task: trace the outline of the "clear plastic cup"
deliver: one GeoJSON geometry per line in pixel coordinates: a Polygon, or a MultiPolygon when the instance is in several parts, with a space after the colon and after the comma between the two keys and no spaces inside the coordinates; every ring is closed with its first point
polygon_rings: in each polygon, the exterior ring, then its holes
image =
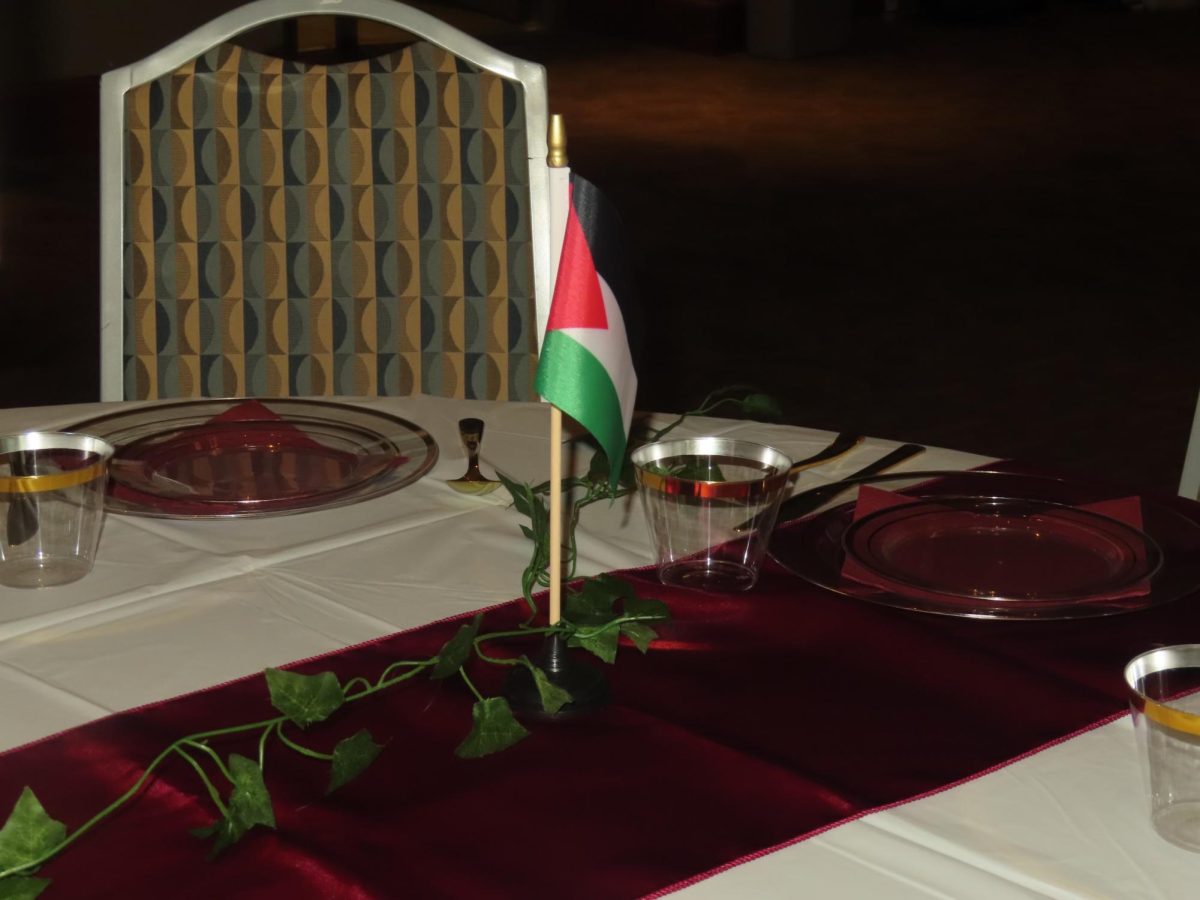
{"type": "Polygon", "coordinates": [[[718,437],[706,437],[659,442],[641,447],[631,456],[655,548],[660,581],[717,592],[745,591],[756,583],[792,465],[791,459],[774,448],[752,442],[718,437]]]}
{"type": "Polygon", "coordinates": [[[1129,662],[1125,669],[1135,730],[1141,750],[1142,769],[1148,796],[1152,824],[1160,835],[1174,845],[1200,852],[1200,643],[1159,648],[1142,654],[1129,662]]]}
{"type": "Polygon", "coordinates": [[[106,480],[113,447],[107,443],[89,435],[46,432],[30,432],[0,437],[0,584],[15,587],[43,587],[65,584],[82,578],[92,570],[102,526],[106,480]]]}

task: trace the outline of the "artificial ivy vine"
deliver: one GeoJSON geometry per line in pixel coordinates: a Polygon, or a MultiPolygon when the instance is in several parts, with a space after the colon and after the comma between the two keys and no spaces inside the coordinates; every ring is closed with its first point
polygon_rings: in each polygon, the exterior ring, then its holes
{"type": "MultiPolygon", "coordinates": [[[[454,752],[461,758],[477,758],[509,748],[529,735],[503,696],[483,696],[465,669],[472,657],[492,666],[524,666],[531,672],[544,712],[554,715],[573,699],[525,655],[499,658],[484,651],[485,644],[494,640],[562,635],[569,646],[586,650],[607,663],[614,664],[622,636],[644,654],[656,636],[653,624],[670,618],[665,603],[638,596],[631,584],[607,573],[586,579],[576,589],[564,591],[562,620],[554,625],[535,627],[534,588],[548,583],[549,540],[548,483],[532,486],[500,476],[518,512],[530,520],[520,528],[534,545],[531,559],[522,576],[522,592],[531,612],[530,620],[513,631],[481,632],[482,614],[463,624],[432,658],[391,662],[373,681],[359,676],[342,683],[333,672],[306,675],[278,669],[266,669],[265,682],[276,717],[210,729],[180,737],[156,755],[125,792],[72,831],[51,816],[28,785],[22,791],[0,832],[0,900],[33,900],[52,882],[36,875],[40,867],[129,804],[168,760],[179,758],[192,769],[216,812],[212,823],[191,833],[209,843],[209,856],[213,858],[257,828],[275,828],[275,814],[263,767],[271,743],[329,765],[325,794],[336,791],[366,770],[384,749],[365,728],[339,740],[329,754],[307,746],[303,736],[309,728],[326,722],[342,707],[365,700],[424,673],[433,680],[460,679],[474,699],[469,730],[454,752]],[[258,735],[256,759],[233,753],[223,757],[214,745],[225,737],[258,735]]],[[[601,500],[615,500],[634,491],[632,467],[626,457],[617,486],[610,485],[608,463],[601,451],[594,452],[587,475],[563,479],[563,494],[572,498],[565,535],[567,578],[574,577],[576,559],[575,528],[583,508],[601,500]]],[[[754,418],[777,416],[778,408],[768,396],[732,388],[711,394],[699,408],[658,429],[637,428],[630,447],[661,439],[691,415],[707,414],[732,403],[754,418]]]]}

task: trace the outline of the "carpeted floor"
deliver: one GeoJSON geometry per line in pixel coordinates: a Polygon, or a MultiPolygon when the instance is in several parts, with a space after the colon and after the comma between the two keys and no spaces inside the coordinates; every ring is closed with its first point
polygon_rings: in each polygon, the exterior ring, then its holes
{"type": "MultiPolygon", "coordinates": [[[[840,53],[794,61],[690,52],[630,38],[567,31],[484,36],[547,65],[553,110],[566,116],[572,166],[606,190],[625,217],[644,315],[640,407],[682,411],[715,387],[748,382],[778,395],[789,421],[1013,457],[1166,491],[1175,489],[1200,380],[1198,273],[1200,248],[1200,11],[1131,14],[1112,5],[1053,3],[1030,15],[983,23],[856,16],[849,46],[840,53]]],[[[95,212],[87,192],[95,163],[83,161],[69,178],[32,176],[5,183],[0,234],[0,296],[9,325],[0,367],[0,405],[95,398],[95,212]]],[[[73,101],[81,118],[94,114],[92,83],[73,101]]]]}
{"type": "Polygon", "coordinates": [[[964,24],[857,19],[850,47],[841,54],[796,61],[762,60],[743,55],[711,57],[598,42],[547,56],[553,107],[567,116],[573,166],[606,188],[623,210],[637,257],[650,340],[642,381],[642,405],[685,409],[713,386],[748,381],[778,393],[791,421],[977,450],[1171,490],[1177,482],[1200,378],[1198,269],[1200,258],[1200,103],[1200,17],[1194,13],[1136,15],[1084,6],[1065,6],[1008,22],[964,24]]]}

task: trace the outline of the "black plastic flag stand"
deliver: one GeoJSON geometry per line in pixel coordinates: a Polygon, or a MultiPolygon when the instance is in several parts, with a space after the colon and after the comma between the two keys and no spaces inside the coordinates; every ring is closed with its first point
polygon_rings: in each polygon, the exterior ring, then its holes
{"type": "Polygon", "coordinates": [[[593,666],[581,661],[569,652],[564,635],[556,633],[548,635],[537,655],[532,661],[541,669],[552,684],[568,692],[573,699],[554,713],[546,712],[532,674],[525,666],[515,667],[504,683],[503,694],[515,712],[542,718],[560,718],[597,710],[607,703],[609,696],[607,683],[602,673],[593,666]]]}

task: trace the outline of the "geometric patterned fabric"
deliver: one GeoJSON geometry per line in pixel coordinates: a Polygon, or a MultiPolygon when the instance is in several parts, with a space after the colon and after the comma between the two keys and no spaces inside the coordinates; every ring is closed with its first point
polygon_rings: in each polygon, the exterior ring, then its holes
{"type": "Polygon", "coordinates": [[[524,106],[521,85],[480,69],[431,44],[419,42],[382,57],[331,66],[280,60],[225,43],[125,96],[124,395],[128,400],[197,397],[428,394],[460,398],[535,400],[536,327],[524,106]]]}

